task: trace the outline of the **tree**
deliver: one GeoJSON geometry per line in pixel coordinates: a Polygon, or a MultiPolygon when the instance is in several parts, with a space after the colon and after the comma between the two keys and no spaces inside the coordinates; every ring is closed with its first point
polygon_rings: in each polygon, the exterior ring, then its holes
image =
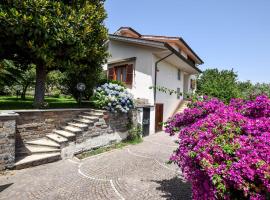
{"type": "Polygon", "coordinates": [[[63,85],[63,80],[65,77],[63,72],[62,74],[59,70],[55,70],[50,72],[49,72],[47,76],[46,83],[46,92],[50,94],[51,95],[55,96],[59,96],[62,92],[63,88],[68,87],[65,85],[63,85]]]}
{"type": "Polygon", "coordinates": [[[238,83],[238,87],[241,93],[241,97],[245,99],[253,99],[257,97],[255,96],[262,95],[268,95],[266,96],[270,97],[270,84],[268,83],[259,83],[253,84],[249,81],[243,81],[245,82],[240,82],[238,83]]]}
{"type": "Polygon", "coordinates": [[[246,81],[238,82],[238,87],[241,94],[241,98],[247,99],[248,97],[249,99],[250,94],[251,94],[254,87],[254,85],[250,82],[252,81],[247,80],[249,81],[246,81]]]}
{"type": "Polygon", "coordinates": [[[22,71],[21,76],[17,81],[18,85],[21,86],[21,99],[24,100],[25,100],[26,96],[26,94],[28,87],[34,83],[35,81],[36,74],[35,70],[35,66],[33,65],[29,65],[27,70],[22,71]]]}
{"type": "Polygon", "coordinates": [[[270,96],[270,84],[268,83],[256,83],[253,87],[252,92],[253,94],[252,95],[254,96],[263,94],[268,96],[269,98],[270,96]]]}
{"type": "Polygon", "coordinates": [[[206,69],[198,79],[198,84],[197,93],[202,95],[206,95],[216,97],[226,102],[229,102],[231,98],[235,98],[240,96],[238,95],[240,95],[237,83],[237,79],[238,75],[233,70],[223,70],[219,71],[218,69],[206,69]]]}
{"type": "Polygon", "coordinates": [[[6,86],[11,87],[21,76],[21,70],[16,68],[13,62],[5,59],[0,62],[0,94],[4,94],[4,87],[6,86]]]}
{"type": "Polygon", "coordinates": [[[79,70],[75,70],[71,68],[65,72],[63,83],[67,88],[67,93],[72,95],[76,100],[79,100],[79,96],[80,94],[76,87],[77,85],[77,83],[81,82],[85,84],[86,86],[86,88],[82,95],[85,99],[89,99],[92,95],[93,93],[93,89],[96,85],[102,75],[102,69],[100,68],[96,68],[94,72],[94,70],[90,68],[86,68],[79,70]]]}
{"type": "Polygon", "coordinates": [[[103,22],[106,17],[103,0],[78,0],[74,1],[68,0],[63,1],[39,0],[6,0],[0,2],[0,60],[5,59],[14,60],[22,65],[33,64],[36,66],[36,78],[34,103],[35,107],[42,107],[44,102],[45,88],[45,82],[47,73],[52,70],[82,70],[89,67],[94,73],[97,69],[101,69],[107,55],[105,46],[103,45],[107,39],[107,31],[103,22]]]}

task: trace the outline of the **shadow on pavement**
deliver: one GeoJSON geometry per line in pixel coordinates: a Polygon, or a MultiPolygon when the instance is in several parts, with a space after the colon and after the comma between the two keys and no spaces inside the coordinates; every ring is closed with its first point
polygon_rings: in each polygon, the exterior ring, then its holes
{"type": "Polygon", "coordinates": [[[13,183],[9,183],[9,184],[0,185],[0,193],[12,185],[13,185],[13,183]]]}
{"type": "Polygon", "coordinates": [[[156,188],[157,190],[162,192],[164,194],[160,197],[167,199],[168,200],[192,200],[192,195],[191,186],[189,183],[183,182],[183,180],[182,179],[178,177],[174,177],[174,178],[167,180],[169,179],[158,181],[157,180],[153,181],[151,181],[160,185],[156,188]]]}

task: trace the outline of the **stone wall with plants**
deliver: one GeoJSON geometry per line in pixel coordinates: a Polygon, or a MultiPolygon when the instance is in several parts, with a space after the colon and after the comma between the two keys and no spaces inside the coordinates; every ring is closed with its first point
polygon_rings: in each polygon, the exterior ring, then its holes
{"type": "Polygon", "coordinates": [[[98,148],[120,142],[127,139],[130,134],[129,130],[134,126],[132,125],[137,123],[132,120],[137,120],[133,113],[137,110],[133,110],[126,113],[105,113],[103,118],[98,118],[100,119],[81,133],[82,134],[77,134],[76,139],[76,143],[70,144],[62,150],[62,157],[67,158],[71,157],[76,154],[82,153],[82,152],[98,148]]]}
{"type": "Polygon", "coordinates": [[[99,118],[99,121],[95,122],[92,127],[91,125],[90,125],[87,130],[83,131],[82,135],[76,138],[78,143],[84,141],[85,141],[91,138],[106,134],[111,134],[116,132],[121,133],[125,133],[128,131],[129,125],[131,122],[131,112],[128,113],[105,113],[103,118],[99,118]]]}
{"type": "MultiPolygon", "coordinates": [[[[18,111],[18,113],[0,113],[0,171],[7,168],[13,168],[15,161],[15,156],[16,148],[18,148],[22,145],[24,141],[32,140],[44,137],[55,129],[77,117],[80,113],[88,111],[90,109],[60,109],[56,110],[38,110],[18,111]]],[[[129,134],[129,130],[133,127],[132,124],[136,124],[136,110],[131,110],[127,113],[114,113],[104,112],[103,117],[100,117],[99,120],[92,124],[86,129],[76,135],[76,141],[66,147],[67,148],[62,149],[62,157],[70,157],[77,153],[96,148],[112,144],[126,139],[129,134]]]]}
{"type": "Polygon", "coordinates": [[[19,115],[17,119],[16,140],[16,145],[19,146],[24,142],[22,141],[27,141],[36,139],[41,138],[46,136],[46,134],[52,133],[53,130],[60,127],[60,126],[65,124],[67,122],[72,121],[72,119],[81,113],[89,111],[89,109],[52,109],[48,110],[34,110],[16,111],[19,115]]]}

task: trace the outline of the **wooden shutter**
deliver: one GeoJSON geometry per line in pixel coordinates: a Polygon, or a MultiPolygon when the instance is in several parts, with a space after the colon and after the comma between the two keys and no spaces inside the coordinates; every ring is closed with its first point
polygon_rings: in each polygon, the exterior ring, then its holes
{"type": "Polygon", "coordinates": [[[133,64],[128,64],[127,67],[126,84],[131,85],[132,85],[133,79],[133,64]]]}
{"type": "Polygon", "coordinates": [[[108,71],[108,79],[111,80],[115,80],[116,79],[115,70],[113,67],[111,68],[109,68],[108,71]]]}

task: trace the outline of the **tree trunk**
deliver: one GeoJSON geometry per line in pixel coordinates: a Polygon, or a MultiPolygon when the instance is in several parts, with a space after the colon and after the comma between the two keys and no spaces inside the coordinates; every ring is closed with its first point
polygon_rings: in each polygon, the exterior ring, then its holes
{"type": "Polygon", "coordinates": [[[21,99],[24,100],[26,99],[26,95],[27,89],[30,84],[30,82],[26,83],[26,84],[23,88],[21,95],[21,99]]]}
{"type": "Polygon", "coordinates": [[[45,88],[46,73],[46,69],[45,66],[41,65],[42,66],[36,66],[36,78],[35,89],[34,104],[33,104],[35,108],[41,108],[45,106],[44,104],[45,88]]]}

